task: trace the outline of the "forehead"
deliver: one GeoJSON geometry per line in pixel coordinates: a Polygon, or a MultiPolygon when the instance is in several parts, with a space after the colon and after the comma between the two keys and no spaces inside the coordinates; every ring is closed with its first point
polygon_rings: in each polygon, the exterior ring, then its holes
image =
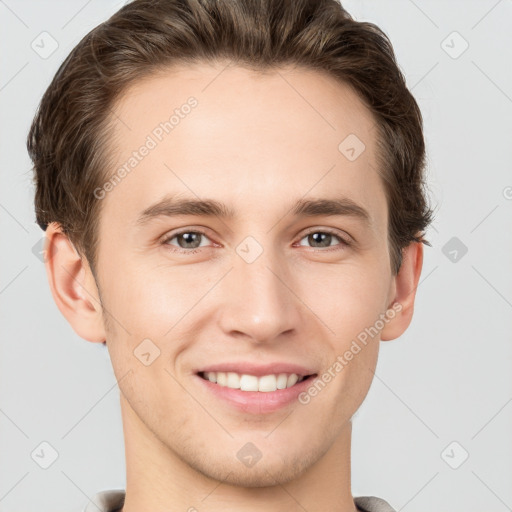
{"type": "Polygon", "coordinates": [[[282,213],[289,199],[308,196],[323,197],[342,194],[367,207],[374,224],[387,213],[382,185],[376,171],[376,125],[374,117],[351,87],[317,71],[300,68],[282,68],[262,73],[220,62],[216,65],[199,64],[170,68],[135,83],[125,91],[112,110],[114,133],[111,143],[116,165],[108,171],[112,176],[123,166],[125,171],[108,193],[103,205],[104,211],[115,210],[127,222],[134,221],[137,214],[164,195],[181,193],[198,197],[214,197],[241,214],[253,215],[255,210],[270,217],[274,206],[282,213]]]}
{"type": "MultiPolygon", "coordinates": [[[[177,66],[157,72],[132,84],[125,90],[112,109],[113,117],[119,133],[129,137],[131,130],[147,131],[170,118],[173,113],[180,110],[190,97],[197,99],[198,107],[193,109],[193,121],[186,124],[197,132],[202,127],[207,130],[214,128],[213,123],[217,123],[216,128],[224,128],[244,126],[251,132],[251,126],[261,136],[261,127],[286,127],[283,137],[289,137],[300,134],[310,140],[323,138],[326,134],[334,135],[334,141],[343,136],[349,128],[363,140],[375,136],[375,120],[358,95],[349,84],[337,80],[323,72],[301,67],[256,71],[226,63],[208,64],[197,63],[187,66],[177,66]]],[[[187,130],[184,122],[179,131],[187,130]]]]}

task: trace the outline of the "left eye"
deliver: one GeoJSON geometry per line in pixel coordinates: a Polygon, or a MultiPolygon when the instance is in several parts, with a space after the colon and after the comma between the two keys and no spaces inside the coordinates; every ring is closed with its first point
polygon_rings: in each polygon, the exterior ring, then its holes
{"type": "Polygon", "coordinates": [[[329,231],[314,231],[305,235],[300,241],[307,239],[309,243],[320,244],[319,246],[316,246],[316,248],[330,247],[333,239],[337,239],[342,243],[339,245],[346,246],[350,246],[349,242],[340,236],[336,234],[329,231]]]}

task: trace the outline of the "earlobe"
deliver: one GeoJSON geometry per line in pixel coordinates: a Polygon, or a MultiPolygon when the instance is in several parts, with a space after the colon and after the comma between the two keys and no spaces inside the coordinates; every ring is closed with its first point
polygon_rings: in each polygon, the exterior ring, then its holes
{"type": "Polygon", "coordinates": [[[73,245],[57,223],[51,223],[46,229],[45,254],[45,264],[50,288],[56,305],[78,335],[84,339],[94,342],[101,342],[105,341],[105,335],[100,298],[94,277],[86,260],[81,258],[73,245]]]}
{"type": "Polygon", "coordinates": [[[423,260],[423,244],[420,242],[413,242],[403,250],[402,264],[398,273],[394,278],[394,283],[395,295],[391,302],[393,313],[388,315],[390,319],[381,332],[381,341],[387,341],[395,339],[402,335],[410,324],[413,316],[415,296],[422,268],[423,260]]]}

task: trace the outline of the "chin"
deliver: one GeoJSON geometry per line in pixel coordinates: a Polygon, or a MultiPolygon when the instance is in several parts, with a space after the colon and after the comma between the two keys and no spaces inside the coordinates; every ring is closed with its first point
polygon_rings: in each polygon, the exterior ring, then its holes
{"type": "Polygon", "coordinates": [[[266,457],[264,453],[258,461],[250,467],[242,463],[236,456],[226,458],[226,452],[219,454],[211,451],[206,457],[195,454],[190,458],[185,458],[185,462],[195,470],[207,478],[222,482],[224,484],[240,487],[251,488],[271,487],[285,484],[298,478],[322,456],[321,452],[316,455],[309,453],[280,453],[275,449],[272,454],[266,457]]]}
{"type": "Polygon", "coordinates": [[[231,486],[250,488],[254,488],[271,487],[285,484],[297,478],[304,470],[290,464],[278,464],[280,465],[266,464],[259,460],[258,465],[251,468],[244,467],[240,464],[228,464],[214,469],[210,467],[206,472],[201,471],[201,468],[195,468],[207,477],[231,486]]]}

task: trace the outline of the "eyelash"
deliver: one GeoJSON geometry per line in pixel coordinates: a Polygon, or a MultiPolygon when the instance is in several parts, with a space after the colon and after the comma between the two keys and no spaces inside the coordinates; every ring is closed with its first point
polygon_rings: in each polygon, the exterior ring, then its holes
{"type": "MultiPolygon", "coordinates": [[[[161,243],[168,246],[172,252],[175,252],[188,255],[197,253],[201,248],[201,247],[190,249],[185,249],[175,246],[171,246],[170,241],[180,235],[187,233],[200,234],[208,238],[208,236],[204,231],[198,230],[185,229],[178,232],[172,233],[164,238],[161,243]]],[[[352,243],[332,230],[326,229],[314,229],[307,232],[300,238],[299,242],[309,235],[315,233],[329,234],[335,236],[341,242],[338,246],[323,248],[311,248],[315,252],[330,252],[353,246],[352,243]]]]}

